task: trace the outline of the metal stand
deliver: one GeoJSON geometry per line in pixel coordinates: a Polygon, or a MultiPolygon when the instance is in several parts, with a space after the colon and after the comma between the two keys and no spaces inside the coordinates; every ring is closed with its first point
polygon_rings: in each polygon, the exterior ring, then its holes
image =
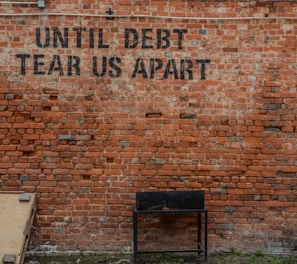
{"type": "Polygon", "coordinates": [[[170,253],[179,252],[197,252],[199,257],[201,253],[204,253],[204,262],[207,263],[207,237],[208,209],[185,209],[163,210],[137,210],[136,205],[133,212],[133,225],[134,247],[134,264],[138,264],[138,253],[157,253],[172,252],[170,253]],[[174,250],[148,251],[144,251],[138,250],[138,215],[141,214],[189,214],[197,213],[197,249],[181,250],[174,250]],[[202,243],[202,239],[201,228],[202,224],[201,217],[202,214],[204,214],[204,243],[202,243]]]}

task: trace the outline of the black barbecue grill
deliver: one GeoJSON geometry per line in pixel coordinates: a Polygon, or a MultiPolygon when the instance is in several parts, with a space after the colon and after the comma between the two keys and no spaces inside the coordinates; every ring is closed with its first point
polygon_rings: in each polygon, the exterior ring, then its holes
{"type": "Polygon", "coordinates": [[[204,262],[207,263],[207,232],[208,210],[204,208],[204,191],[200,190],[198,191],[179,191],[157,192],[142,192],[136,193],[136,204],[133,213],[133,224],[134,246],[134,263],[138,264],[138,254],[143,253],[184,252],[196,252],[199,254],[204,253],[204,262]],[[185,250],[166,250],[148,251],[138,250],[138,215],[153,214],[190,214],[188,213],[194,214],[193,213],[197,214],[197,248],[185,250]],[[202,219],[201,217],[204,213],[204,242],[202,242],[202,219]]]}

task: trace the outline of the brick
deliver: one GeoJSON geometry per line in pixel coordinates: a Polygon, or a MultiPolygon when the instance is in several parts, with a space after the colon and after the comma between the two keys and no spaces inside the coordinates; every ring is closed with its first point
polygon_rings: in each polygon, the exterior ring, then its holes
{"type": "Polygon", "coordinates": [[[19,201],[22,202],[29,202],[31,197],[32,196],[28,193],[23,193],[19,195],[19,201]]]}
{"type": "Polygon", "coordinates": [[[2,260],[3,264],[12,264],[16,263],[16,255],[12,254],[4,254],[2,260]]]}
{"type": "Polygon", "coordinates": [[[5,97],[6,100],[14,100],[15,99],[15,95],[13,94],[6,94],[5,97]]]}
{"type": "Polygon", "coordinates": [[[72,135],[58,135],[58,140],[75,140],[75,137],[72,135]]]}

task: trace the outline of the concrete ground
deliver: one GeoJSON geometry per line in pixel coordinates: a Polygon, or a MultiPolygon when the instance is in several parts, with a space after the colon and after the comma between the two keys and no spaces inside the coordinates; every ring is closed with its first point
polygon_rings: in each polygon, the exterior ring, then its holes
{"type": "MultiPolygon", "coordinates": [[[[26,256],[24,264],[104,264],[133,264],[133,254],[78,254],[76,255],[50,256],[26,256]]],[[[297,256],[296,254],[289,256],[269,256],[259,252],[248,255],[237,252],[231,252],[233,253],[210,255],[208,258],[208,264],[297,264],[297,256]]],[[[198,260],[197,256],[192,255],[154,254],[148,254],[139,256],[138,264],[205,264],[202,255],[198,260]]]]}

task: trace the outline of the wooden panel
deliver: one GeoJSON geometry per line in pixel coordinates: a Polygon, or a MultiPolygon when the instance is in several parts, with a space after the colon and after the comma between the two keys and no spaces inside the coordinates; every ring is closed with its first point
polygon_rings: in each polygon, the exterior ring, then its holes
{"type": "Polygon", "coordinates": [[[19,199],[24,197],[24,193],[0,192],[0,258],[2,264],[3,255],[13,254],[11,255],[16,255],[16,264],[20,264],[24,262],[24,257],[29,238],[31,228],[36,208],[35,195],[34,193],[27,194],[30,200],[24,200],[22,201],[19,199]]]}

